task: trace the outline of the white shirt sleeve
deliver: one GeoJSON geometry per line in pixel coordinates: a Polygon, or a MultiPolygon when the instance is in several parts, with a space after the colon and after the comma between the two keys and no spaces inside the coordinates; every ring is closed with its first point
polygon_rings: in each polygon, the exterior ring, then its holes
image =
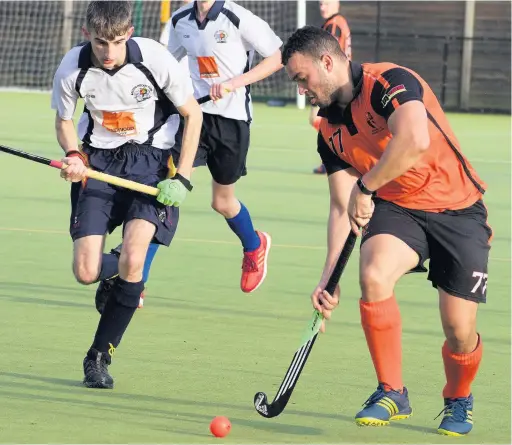
{"type": "Polygon", "coordinates": [[[155,76],[158,83],[166,95],[175,106],[178,107],[182,106],[194,95],[194,91],[191,79],[188,73],[172,55],[163,48],[162,49],[162,54],[157,54],[158,72],[157,70],[158,77],[155,76]]]}
{"type": "MultiPolygon", "coordinates": [[[[244,8],[243,14],[240,14],[240,32],[248,50],[253,49],[264,58],[268,57],[275,53],[283,44],[282,40],[281,40],[264,20],[244,8]]],[[[236,11],[237,15],[240,12],[236,11]]]]}
{"type": "Polygon", "coordinates": [[[168,50],[176,60],[180,61],[183,57],[187,55],[186,50],[181,44],[181,43],[175,28],[172,24],[172,19],[167,23],[170,23],[169,31],[168,36],[168,40],[166,43],[168,50]]]}
{"type": "Polygon", "coordinates": [[[51,103],[51,108],[56,110],[60,118],[64,120],[71,120],[75,112],[76,106],[79,96],[75,89],[75,83],[77,75],[77,68],[70,69],[68,64],[69,59],[66,55],[62,61],[55,74],[53,81],[53,85],[51,103]]]}
{"type": "Polygon", "coordinates": [[[172,21],[170,20],[168,20],[165,25],[162,31],[160,36],[160,40],[159,40],[161,44],[167,47],[169,41],[169,37],[170,29],[172,26],[172,21]]]}

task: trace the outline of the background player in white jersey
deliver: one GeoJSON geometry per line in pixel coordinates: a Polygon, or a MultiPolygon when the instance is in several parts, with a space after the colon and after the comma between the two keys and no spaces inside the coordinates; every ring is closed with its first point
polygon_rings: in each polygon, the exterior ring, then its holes
{"type": "Polygon", "coordinates": [[[143,289],[142,272],[145,257],[151,240],[168,246],[175,234],[179,216],[178,207],[192,188],[189,179],[199,139],[203,113],[194,97],[190,80],[173,57],[159,43],[143,38],[132,38],[131,7],[129,1],[93,1],[88,5],[84,33],[88,43],[70,50],[63,59],[54,77],[52,108],[56,109],[56,137],[67,156],[62,160],[69,166],[60,174],[67,180],[73,182],[71,195],[72,207],[70,231],[74,244],[73,272],[79,283],[88,284],[116,276],[110,297],[103,310],[92,345],[84,359],[84,385],[96,388],[113,388],[113,380],[108,371],[112,354],[120,342],[137,306],[143,289]],[[113,187],[105,183],[85,178],[86,164],[93,169],[158,187],[161,191],[156,200],[152,197],[113,187]],[[166,179],[170,152],[179,123],[178,112],[186,119],[178,172],[172,179],[166,179]],[[124,224],[124,240],[119,260],[114,256],[103,254],[105,235],[124,224]],[[78,137],[83,141],[83,152],[78,149],[76,131],[72,119],[79,96],[84,99],[85,107],[78,125],[78,137]]]}
{"type": "MultiPolygon", "coordinates": [[[[268,253],[271,239],[268,234],[254,230],[248,210],[235,196],[235,183],[246,174],[246,161],[250,137],[249,130],[252,119],[252,103],[249,85],[269,76],[281,68],[280,49],[282,42],[266,22],[234,2],[208,0],[195,2],[179,9],[172,15],[169,39],[169,52],[179,60],[187,55],[196,98],[209,94],[214,100],[203,105],[203,127],[196,165],[206,164],[212,175],[212,207],[225,218],[228,225],[241,241],[244,253],[242,268],[241,289],[245,292],[253,292],[263,281],[266,274],[268,253]],[[264,59],[251,69],[254,52],[259,53],[264,59]]],[[[180,154],[173,152],[173,157],[180,154]]]]}
{"type": "MultiPolygon", "coordinates": [[[[159,42],[166,47],[168,46],[170,30],[172,25],[172,21],[173,20],[169,19],[164,26],[160,35],[159,42]]],[[[181,66],[182,66],[184,70],[189,71],[188,64],[188,56],[184,56],[179,62],[181,66]]],[[[182,0],[182,6],[186,6],[194,0],[182,0]]]]}

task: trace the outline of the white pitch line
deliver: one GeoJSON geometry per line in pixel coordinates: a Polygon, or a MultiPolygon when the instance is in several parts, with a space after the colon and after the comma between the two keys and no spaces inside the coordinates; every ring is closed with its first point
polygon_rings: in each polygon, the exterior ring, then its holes
{"type": "MultiPolygon", "coordinates": [[[[43,229],[12,228],[10,227],[0,227],[0,232],[11,232],[34,233],[48,234],[65,235],[69,235],[69,232],[61,230],[43,229]]],[[[238,245],[239,245],[239,242],[196,238],[181,238],[177,237],[174,241],[204,244],[238,245]]],[[[286,244],[276,244],[272,243],[273,248],[274,247],[289,249],[310,250],[318,250],[325,251],[327,247],[321,246],[286,244]]],[[[499,262],[512,262],[511,258],[491,257],[489,260],[499,262]]]]}

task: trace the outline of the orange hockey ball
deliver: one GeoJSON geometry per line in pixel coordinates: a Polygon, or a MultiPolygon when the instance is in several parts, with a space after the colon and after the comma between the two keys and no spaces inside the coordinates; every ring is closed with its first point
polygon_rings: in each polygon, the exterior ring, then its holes
{"type": "Polygon", "coordinates": [[[217,416],[211,421],[210,426],[210,430],[212,434],[216,437],[225,437],[229,433],[231,428],[231,424],[228,418],[223,416],[217,416]]]}

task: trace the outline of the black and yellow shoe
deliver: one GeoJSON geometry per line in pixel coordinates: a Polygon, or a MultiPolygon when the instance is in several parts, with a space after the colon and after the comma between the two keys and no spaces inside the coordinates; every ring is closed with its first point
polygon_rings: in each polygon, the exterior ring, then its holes
{"type": "Polygon", "coordinates": [[[380,383],[377,389],[364,404],[363,410],[356,414],[355,419],[357,425],[364,426],[384,426],[389,424],[391,420],[400,420],[408,418],[412,415],[412,409],[409,403],[407,388],[403,387],[403,392],[393,390],[385,391],[384,386],[380,383]]]}

